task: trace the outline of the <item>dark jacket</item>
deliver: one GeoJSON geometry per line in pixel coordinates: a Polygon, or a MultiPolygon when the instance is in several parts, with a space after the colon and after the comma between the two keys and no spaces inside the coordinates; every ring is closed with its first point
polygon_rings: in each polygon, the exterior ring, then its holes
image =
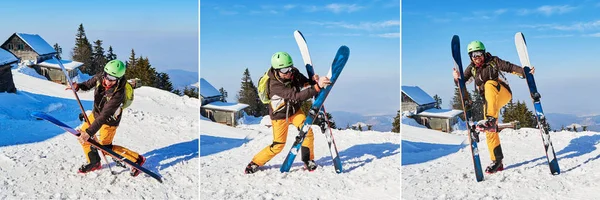
{"type": "Polygon", "coordinates": [[[318,93],[316,83],[311,79],[309,79],[299,72],[298,68],[293,68],[291,73],[293,74],[292,79],[284,81],[280,79],[275,70],[271,68],[268,73],[269,79],[269,95],[271,102],[269,105],[269,114],[272,120],[276,120],[285,119],[299,111],[303,102],[313,97],[318,93]]]}
{"type": "Polygon", "coordinates": [[[103,78],[103,74],[99,73],[87,81],[78,84],[79,88],[84,91],[87,91],[95,88],[94,95],[93,112],[94,120],[87,130],[87,132],[91,137],[100,129],[102,125],[114,126],[118,126],[121,120],[122,113],[122,109],[120,109],[125,97],[125,87],[126,81],[125,76],[118,80],[117,84],[107,90],[102,84],[103,78]]]}
{"type": "Polygon", "coordinates": [[[476,87],[480,94],[484,95],[484,84],[489,80],[493,80],[498,82],[504,86],[508,91],[512,93],[507,83],[503,80],[498,78],[501,76],[501,71],[515,74],[521,77],[524,77],[524,72],[522,67],[501,59],[496,56],[492,56],[488,51],[485,55],[484,63],[482,67],[476,67],[472,61],[469,65],[465,70],[464,75],[464,80],[469,82],[471,78],[474,78],[476,87]],[[473,74],[473,67],[475,70],[475,74],[473,74]]]}

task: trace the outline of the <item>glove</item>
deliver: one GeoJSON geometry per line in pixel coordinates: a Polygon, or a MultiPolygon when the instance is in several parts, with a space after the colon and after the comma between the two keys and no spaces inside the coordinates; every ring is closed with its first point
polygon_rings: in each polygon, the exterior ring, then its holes
{"type": "Polygon", "coordinates": [[[85,119],[83,113],[79,113],[78,117],[81,122],[83,122],[85,119]]]}

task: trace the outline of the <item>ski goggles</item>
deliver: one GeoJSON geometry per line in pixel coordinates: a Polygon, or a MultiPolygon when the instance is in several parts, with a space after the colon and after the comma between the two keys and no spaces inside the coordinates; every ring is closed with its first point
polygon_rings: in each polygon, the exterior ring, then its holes
{"type": "Polygon", "coordinates": [[[110,81],[114,81],[118,80],[118,78],[111,75],[107,73],[105,73],[104,78],[110,81]]]}
{"type": "Polygon", "coordinates": [[[291,67],[287,67],[285,68],[279,69],[279,73],[280,72],[284,74],[290,73],[292,71],[292,67],[290,66],[291,67]]]}
{"type": "Polygon", "coordinates": [[[484,51],[475,51],[471,53],[471,58],[474,58],[479,57],[484,55],[484,51]]]}

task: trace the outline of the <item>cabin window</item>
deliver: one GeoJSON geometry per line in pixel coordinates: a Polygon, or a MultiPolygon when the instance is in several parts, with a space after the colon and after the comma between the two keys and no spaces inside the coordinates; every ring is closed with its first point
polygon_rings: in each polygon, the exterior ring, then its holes
{"type": "Polygon", "coordinates": [[[18,44],[17,50],[24,50],[24,44],[18,44]]]}
{"type": "Polygon", "coordinates": [[[12,43],[10,43],[9,42],[8,47],[9,50],[13,50],[13,48],[14,48],[12,43]]]}

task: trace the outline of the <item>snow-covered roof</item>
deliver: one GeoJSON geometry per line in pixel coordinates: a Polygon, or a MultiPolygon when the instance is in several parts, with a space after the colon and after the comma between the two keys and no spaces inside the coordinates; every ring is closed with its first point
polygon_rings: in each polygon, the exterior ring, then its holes
{"type": "MultiPolygon", "coordinates": [[[[65,68],[65,69],[70,70],[72,70],[81,66],[83,63],[75,61],[67,60],[62,60],[61,58],[61,62],[65,68]]],[[[55,59],[49,59],[42,62],[37,64],[37,65],[46,67],[53,68],[61,69],[59,65],[56,61],[55,59]]]]}
{"type": "Polygon", "coordinates": [[[210,109],[220,110],[231,111],[236,112],[241,110],[249,106],[249,105],[241,103],[234,103],[222,102],[218,101],[216,102],[212,102],[203,106],[202,107],[210,109]]]}
{"type": "Polygon", "coordinates": [[[40,55],[43,55],[52,53],[56,53],[55,49],[49,44],[39,35],[35,34],[17,33],[15,34],[19,37],[26,43],[36,52],[40,55]]]}
{"type": "Polygon", "coordinates": [[[435,103],[436,101],[429,95],[419,87],[417,86],[402,86],[401,88],[403,93],[410,97],[413,101],[420,105],[423,105],[431,103],[435,103]]]}
{"type": "Polygon", "coordinates": [[[422,116],[432,117],[445,118],[451,118],[456,116],[462,113],[463,112],[462,110],[444,109],[430,108],[432,109],[429,109],[417,114],[417,115],[422,116]]]}
{"type": "Polygon", "coordinates": [[[206,98],[209,97],[218,96],[222,95],[218,90],[207,81],[203,78],[200,78],[200,95],[206,98]]]}
{"type": "Polygon", "coordinates": [[[13,54],[8,51],[4,50],[5,49],[0,48],[0,65],[3,65],[15,62],[19,61],[18,60],[18,58],[13,55],[13,54]]]}

